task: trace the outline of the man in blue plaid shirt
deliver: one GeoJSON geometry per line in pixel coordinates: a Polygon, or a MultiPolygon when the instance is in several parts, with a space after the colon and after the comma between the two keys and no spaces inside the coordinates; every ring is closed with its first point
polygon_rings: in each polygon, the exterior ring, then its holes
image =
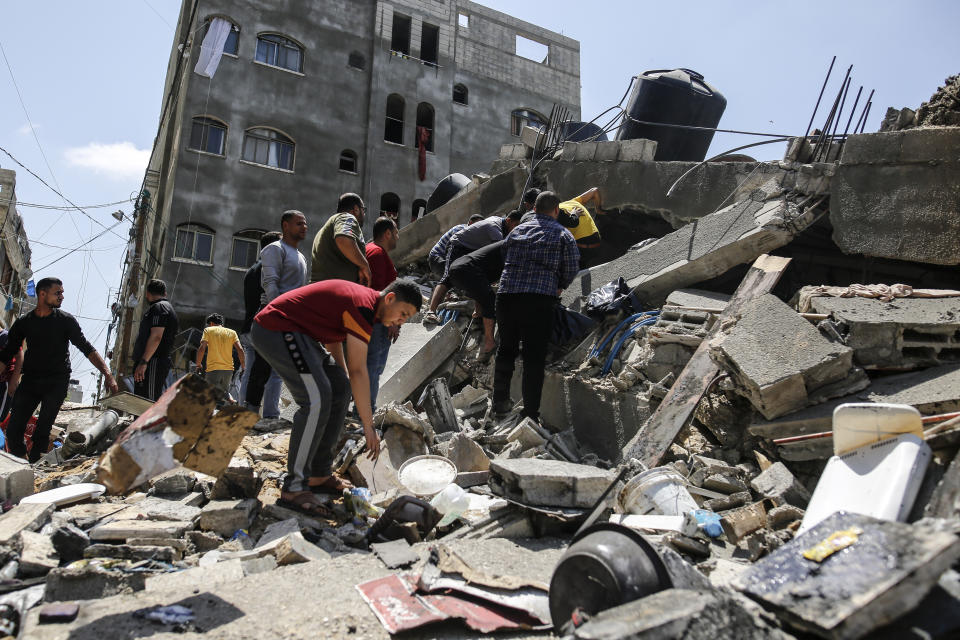
{"type": "Polygon", "coordinates": [[[572,234],[557,221],[560,200],[553,192],[545,191],[536,196],[533,216],[528,215],[507,237],[504,245],[505,265],[500,281],[496,304],[496,313],[500,342],[495,361],[494,382],[494,412],[502,415],[511,409],[510,388],[515,363],[522,342],[523,371],[522,390],[524,415],[538,420],[548,345],[554,318],[554,307],[560,292],[570,284],[578,271],[579,252],[572,234]]]}

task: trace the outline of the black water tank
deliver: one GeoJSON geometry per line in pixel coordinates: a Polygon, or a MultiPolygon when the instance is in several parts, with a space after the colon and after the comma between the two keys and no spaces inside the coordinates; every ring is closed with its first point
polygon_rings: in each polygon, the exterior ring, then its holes
{"type": "Polygon", "coordinates": [[[471,183],[471,179],[460,173],[455,173],[447,176],[438,183],[428,200],[426,209],[426,213],[432,212],[445,204],[464,188],[471,183]]]}
{"type": "MultiPolygon", "coordinates": [[[[631,92],[626,112],[635,120],[716,128],[726,107],[726,99],[713,87],[704,81],[703,76],[689,69],[647,71],[639,76],[631,92]]],[[[654,160],[663,161],[700,161],[704,159],[713,137],[713,132],[641,124],[628,120],[618,131],[617,140],[644,138],[659,142],[654,160]]]]}
{"type": "Polygon", "coordinates": [[[569,121],[562,123],[561,128],[562,134],[565,141],[577,142],[592,141],[608,141],[607,135],[603,132],[601,127],[593,123],[587,123],[576,121],[569,121]]]}

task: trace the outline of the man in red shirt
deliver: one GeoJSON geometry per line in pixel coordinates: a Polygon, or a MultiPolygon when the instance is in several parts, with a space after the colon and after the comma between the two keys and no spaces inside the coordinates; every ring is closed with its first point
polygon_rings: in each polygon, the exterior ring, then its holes
{"type": "Polygon", "coordinates": [[[325,280],[292,290],[274,299],[255,317],[250,336],[256,350],[283,379],[299,407],[294,417],[288,456],[288,472],[281,494],[282,504],[309,514],[330,515],[312,491],[338,493],[351,485],[332,472],[332,464],[350,399],[349,387],[363,427],[369,457],[376,458],[379,453],[379,439],[373,425],[370,398],[370,384],[366,364],[368,344],[374,325],[399,326],[419,311],[422,301],[420,289],[409,281],[396,281],[380,292],[359,284],[338,280],[325,280]]]}
{"type": "MultiPolygon", "coordinates": [[[[373,229],[374,240],[365,246],[365,253],[372,273],[371,288],[381,291],[397,279],[397,271],[389,253],[397,247],[399,231],[394,220],[388,217],[380,217],[375,221],[373,229]]],[[[391,345],[399,337],[399,326],[387,327],[382,324],[375,324],[372,332],[367,354],[367,365],[370,382],[371,407],[375,411],[380,377],[385,367],[391,345]]]]}

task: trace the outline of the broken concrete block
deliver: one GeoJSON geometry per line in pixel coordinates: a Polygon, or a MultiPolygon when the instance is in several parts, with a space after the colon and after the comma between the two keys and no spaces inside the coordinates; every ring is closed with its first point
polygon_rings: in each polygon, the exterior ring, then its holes
{"type": "Polygon", "coordinates": [[[225,541],[220,536],[212,532],[200,531],[187,531],[186,538],[193,547],[197,553],[204,553],[217,548],[225,541]]]}
{"type": "Polygon", "coordinates": [[[170,521],[132,520],[115,520],[98,525],[89,531],[91,541],[124,541],[130,538],[157,537],[172,537],[179,538],[188,530],[193,528],[193,522],[170,521]]]}
{"type": "Polygon", "coordinates": [[[938,579],[960,556],[960,539],[951,533],[935,532],[920,526],[876,519],[857,514],[839,512],[829,517],[756,564],[735,582],[734,586],[776,613],[781,620],[800,630],[824,637],[841,639],[862,637],[913,609],[931,589],[938,579]],[[818,562],[805,557],[803,553],[841,531],[849,544],[818,562]]]}
{"type": "Polygon", "coordinates": [[[34,474],[33,467],[25,461],[0,450],[0,501],[9,501],[16,504],[22,498],[34,493],[34,474]]]}
{"type": "Polygon", "coordinates": [[[745,482],[735,475],[731,475],[718,473],[707,476],[701,483],[700,486],[706,489],[723,493],[732,494],[748,491],[749,488],[745,482]]]}
{"type": "Polygon", "coordinates": [[[460,430],[455,410],[446,380],[442,378],[435,378],[425,387],[417,405],[426,413],[435,433],[442,433],[460,430]]]}
{"type": "Polygon", "coordinates": [[[84,552],[83,557],[88,558],[108,558],[137,561],[150,560],[161,562],[171,563],[179,560],[181,556],[180,552],[173,547],[118,544],[98,544],[89,545],[84,552]]]}
{"type": "Polygon", "coordinates": [[[480,445],[462,433],[457,433],[448,445],[446,456],[456,467],[459,473],[485,471],[489,470],[490,460],[480,445]]]}
{"type": "Polygon", "coordinates": [[[625,140],[618,141],[620,149],[619,150],[618,160],[622,162],[652,162],[656,153],[658,143],[655,140],[639,139],[625,140]]]}
{"type": "Polygon", "coordinates": [[[597,141],[596,152],[595,150],[594,161],[601,162],[608,162],[617,161],[619,158],[621,147],[621,143],[617,141],[597,141]]]}
{"type": "Polygon", "coordinates": [[[727,538],[731,543],[736,544],[750,533],[767,526],[767,518],[766,509],[762,501],[725,512],[721,520],[721,525],[727,538]]]}
{"type": "Polygon", "coordinates": [[[432,373],[460,347],[460,334],[455,323],[449,322],[443,325],[430,325],[407,323],[403,328],[398,339],[391,347],[385,367],[380,379],[380,386],[378,394],[378,403],[385,404],[393,401],[402,402],[427,380],[432,373]]]}
{"type": "Polygon", "coordinates": [[[20,554],[20,571],[25,575],[31,576],[36,575],[43,575],[59,565],[60,559],[49,536],[29,531],[21,531],[20,536],[21,549],[20,554]]]}
{"type": "Polygon", "coordinates": [[[198,567],[176,572],[166,573],[148,577],[145,583],[145,591],[156,591],[189,588],[205,590],[220,584],[232,583],[241,580],[244,576],[241,559],[230,559],[210,566],[198,567]]]}
{"type": "Polygon", "coordinates": [[[792,523],[802,520],[804,514],[804,510],[790,504],[785,504],[769,510],[767,515],[769,526],[776,530],[786,527],[792,523]]]}
{"type": "Polygon", "coordinates": [[[805,509],[810,499],[810,493],[793,475],[782,462],[776,462],[752,480],[750,484],[751,488],[763,497],[771,499],[778,505],[790,504],[805,509]]]}
{"type": "MultiPolygon", "coordinates": [[[[773,295],[765,294],[746,303],[735,326],[711,348],[711,357],[730,372],[739,393],[743,394],[768,420],[808,406],[808,397],[823,387],[847,378],[851,371],[853,350],[846,346],[829,341],[810,323],[773,295]]],[[[869,382],[863,375],[850,381],[853,387],[845,387],[846,392],[866,386],[869,382]]]]}
{"type": "Polygon", "coordinates": [[[51,535],[51,541],[60,559],[68,563],[83,557],[84,550],[90,545],[90,540],[88,535],[84,531],[72,524],[66,523],[56,528],[51,535]]]}
{"type": "Polygon", "coordinates": [[[532,149],[536,147],[539,138],[541,134],[541,129],[528,126],[524,126],[521,131],[521,140],[524,145],[532,149]]]}
{"type": "Polygon", "coordinates": [[[468,385],[452,396],[452,401],[455,409],[460,410],[466,409],[472,405],[486,400],[489,396],[489,392],[470,385],[468,385]]]}
{"type": "Polygon", "coordinates": [[[143,414],[132,423],[100,458],[97,467],[97,481],[106,486],[109,493],[116,494],[124,493],[160,474],[181,465],[217,477],[227,466],[242,439],[259,418],[256,414],[234,405],[227,406],[213,415],[217,397],[214,389],[196,375],[189,374],[176,382],[143,414]]]}
{"type": "Polygon", "coordinates": [[[716,512],[723,511],[739,507],[748,503],[751,499],[751,495],[749,491],[737,492],[721,498],[713,498],[708,500],[703,503],[703,508],[716,512]]]}
{"type": "Polygon", "coordinates": [[[237,530],[249,528],[260,503],[255,499],[246,499],[244,500],[224,500],[212,501],[203,508],[199,517],[198,526],[201,530],[211,531],[228,538],[234,534],[237,530]]]}
{"type": "Polygon", "coordinates": [[[96,567],[85,566],[77,568],[54,568],[46,575],[46,586],[44,597],[46,601],[88,600],[103,598],[123,593],[130,593],[143,590],[147,575],[143,573],[129,573],[117,571],[109,571],[96,567]]]}
{"type": "Polygon", "coordinates": [[[55,508],[54,504],[21,504],[0,516],[0,544],[10,544],[23,531],[37,531],[48,521],[55,508]]]}
{"type": "Polygon", "coordinates": [[[179,468],[162,474],[151,480],[150,484],[155,494],[162,495],[180,495],[188,493],[193,490],[196,480],[195,474],[185,469],[179,468]]]}
{"type": "Polygon", "coordinates": [[[491,460],[489,485],[495,493],[529,505],[586,508],[592,507],[616,477],[615,472],[589,466],[554,460],[525,459],[521,460],[491,460]]]}
{"type": "Polygon", "coordinates": [[[197,507],[186,505],[179,501],[155,497],[148,497],[136,503],[136,510],[153,520],[166,520],[190,522],[195,522],[200,515],[201,509],[197,507]]]}
{"type": "Polygon", "coordinates": [[[577,162],[589,162],[593,161],[596,154],[597,142],[576,142],[574,161],[577,162]]]}
{"type": "Polygon", "coordinates": [[[238,455],[231,458],[229,463],[214,485],[210,499],[223,500],[234,498],[257,498],[262,482],[256,473],[252,462],[244,455],[238,455]]]}
{"type": "Polygon", "coordinates": [[[532,426],[533,421],[529,418],[526,418],[510,431],[507,435],[507,442],[519,442],[523,450],[525,450],[544,445],[548,441],[540,435],[539,430],[532,426]]]}

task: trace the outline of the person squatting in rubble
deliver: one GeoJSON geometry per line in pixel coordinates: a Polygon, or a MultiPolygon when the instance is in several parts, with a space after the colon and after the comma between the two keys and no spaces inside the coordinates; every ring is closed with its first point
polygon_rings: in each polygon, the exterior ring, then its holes
{"type": "MultiPolygon", "coordinates": [[[[261,289],[260,304],[258,310],[280,295],[307,284],[307,270],[305,258],[299,250],[300,243],[306,238],[308,227],[305,215],[297,210],[288,210],[283,213],[280,220],[281,238],[265,247],[261,253],[261,289]]],[[[263,403],[263,418],[279,417],[280,380],[273,384],[269,397],[264,401],[267,388],[276,375],[263,358],[257,358],[254,349],[254,358],[249,367],[250,372],[242,398],[246,407],[255,412],[259,413],[263,403]]]]}
{"type": "Polygon", "coordinates": [[[380,453],[379,438],[374,428],[370,398],[370,383],[366,364],[368,343],[375,324],[379,323],[389,327],[399,326],[420,310],[422,299],[419,288],[411,282],[398,280],[379,292],[362,285],[341,280],[328,280],[307,285],[280,296],[258,313],[251,330],[251,338],[256,349],[281,376],[299,407],[293,419],[288,458],[288,472],[282,488],[280,504],[310,514],[329,515],[326,509],[313,492],[339,494],[351,484],[333,472],[332,465],[352,395],[362,425],[369,457],[375,459],[380,453]]]}
{"type": "Polygon", "coordinates": [[[245,359],[243,349],[236,331],[223,326],[224,319],[221,314],[214,313],[207,316],[206,321],[207,325],[203,332],[200,345],[197,351],[196,360],[197,369],[205,372],[205,380],[218,391],[218,404],[225,400],[229,400],[229,387],[234,374],[233,354],[236,353],[241,371],[245,368],[245,359]]]}
{"type": "Polygon", "coordinates": [[[580,269],[585,269],[595,265],[601,242],[601,236],[598,228],[586,205],[593,203],[598,216],[606,213],[601,207],[601,197],[599,188],[595,187],[574,198],[560,203],[558,221],[570,230],[576,242],[580,255],[580,269]]]}
{"type": "MultiPolygon", "coordinates": [[[[15,392],[21,377],[23,358],[23,351],[21,347],[4,369],[0,373],[0,424],[8,417],[15,392]]],[[[9,334],[8,330],[4,329],[0,333],[0,351],[6,346],[9,334]]]]}
{"type": "Polygon", "coordinates": [[[450,267],[449,276],[450,284],[476,302],[483,325],[484,343],[478,359],[486,363],[497,348],[494,334],[495,324],[495,309],[496,297],[491,285],[500,279],[504,266],[503,248],[505,239],[481,248],[455,260],[450,267]]]}
{"type": "Polygon", "coordinates": [[[141,320],[133,352],[134,367],[134,394],[156,401],[166,388],[166,380],[172,365],[171,355],[179,326],[177,315],[172,305],[166,298],[166,284],[163,280],[153,279],[146,284],[145,298],[149,305],[141,320]]]}
{"type": "Polygon", "coordinates": [[[443,234],[437,242],[431,249],[428,255],[428,266],[432,274],[438,278],[443,276],[445,269],[450,239],[459,231],[484,219],[482,215],[478,214],[474,214],[470,216],[468,223],[456,225],[443,234]]]}
{"type": "Polygon", "coordinates": [[[365,256],[365,245],[362,228],[365,218],[366,207],[361,197],[353,192],[340,195],[336,214],[330,217],[316,235],[312,246],[311,283],[325,280],[338,279],[359,283],[368,286],[371,278],[370,267],[365,256]]]}
{"type": "Polygon", "coordinates": [[[71,370],[68,343],[72,343],[102,373],[107,391],[117,393],[118,386],[105,361],[85,337],[76,319],[70,314],[60,310],[64,297],[64,289],[60,279],[50,277],[41,279],[36,285],[37,307],[16,320],[9,331],[7,344],[0,352],[0,362],[6,367],[19,352],[25,339],[27,343],[20,383],[16,389],[6,434],[7,450],[12,454],[21,458],[28,457],[24,435],[29,420],[39,405],[40,410],[33,433],[29,461],[36,462],[48,450],[51,427],[67,394],[71,370]]]}
{"type": "MultiPolygon", "coordinates": [[[[243,289],[245,314],[243,323],[239,332],[239,336],[245,355],[246,367],[241,378],[239,394],[250,409],[259,412],[259,407],[251,406],[247,398],[247,392],[252,371],[257,367],[255,351],[249,337],[249,333],[254,317],[264,305],[262,298],[264,291],[262,284],[262,263],[259,259],[245,271],[243,289]]],[[[280,414],[279,402],[282,388],[282,381],[277,374],[267,367],[269,373],[262,392],[263,418],[278,418],[280,414]]],[[[264,248],[280,240],[282,236],[281,232],[271,231],[263,234],[260,239],[261,257],[264,248]]]]}
{"type": "MultiPolygon", "coordinates": [[[[371,288],[377,291],[382,291],[397,279],[397,270],[388,252],[396,249],[399,237],[399,229],[392,217],[380,217],[375,222],[373,228],[374,240],[366,245],[365,254],[371,269],[371,288]]],[[[376,411],[380,376],[384,370],[391,346],[399,338],[400,326],[396,325],[388,327],[380,323],[375,323],[372,330],[367,353],[367,364],[370,382],[371,410],[376,411]]]]}
{"type": "Polygon", "coordinates": [[[449,269],[451,264],[464,255],[505,238],[520,221],[523,215],[519,210],[513,210],[506,216],[490,216],[457,232],[450,239],[444,264],[444,273],[440,281],[435,287],[432,293],[428,312],[423,319],[423,324],[439,324],[440,319],[436,312],[445,297],[450,285],[449,278],[449,269]]]}
{"type": "Polygon", "coordinates": [[[500,279],[496,302],[496,318],[500,341],[495,360],[493,407],[494,413],[501,415],[511,410],[510,388],[516,359],[522,352],[523,364],[522,379],[523,415],[538,421],[548,344],[554,322],[554,308],[561,291],[570,284],[578,271],[579,252],[572,234],[557,221],[560,199],[553,193],[545,190],[537,197],[534,216],[517,226],[507,237],[504,246],[504,268],[500,279]]]}

